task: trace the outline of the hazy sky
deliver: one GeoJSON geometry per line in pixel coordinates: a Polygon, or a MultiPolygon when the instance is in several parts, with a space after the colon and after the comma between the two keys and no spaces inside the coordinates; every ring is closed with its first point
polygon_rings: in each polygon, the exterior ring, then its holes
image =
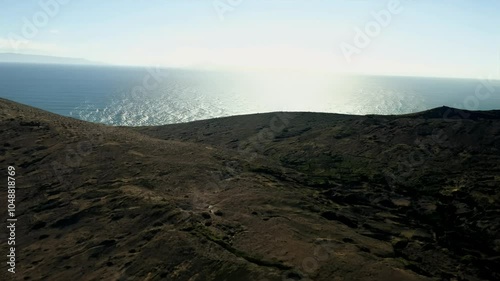
{"type": "Polygon", "coordinates": [[[500,59],[500,1],[496,0],[399,0],[167,0],[85,0],[0,0],[0,52],[10,52],[77,57],[108,63],[128,65],[153,65],[203,67],[275,68],[406,75],[472,77],[498,74],[500,59]],[[381,14],[377,22],[374,13],[381,14]],[[356,30],[362,30],[365,35],[359,35],[356,30]],[[364,31],[368,27],[369,35],[364,31]]]}

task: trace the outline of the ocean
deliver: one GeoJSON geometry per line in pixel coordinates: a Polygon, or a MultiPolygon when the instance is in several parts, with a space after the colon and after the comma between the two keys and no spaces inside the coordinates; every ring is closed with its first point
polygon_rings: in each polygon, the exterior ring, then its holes
{"type": "Polygon", "coordinates": [[[115,125],[136,126],[170,124],[225,116],[276,111],[307,111],[354,114],[400,114],[416,112],[444,105],[471,110],[481,110],[500,109],[500,81],[496,80],[406,77],[343,75],[296,72],[232,72],[105,66],[40,65],[32,64],[5,64],[0,64],[0,97],[5,98],[52,112],[88,121],[115,125]]]}

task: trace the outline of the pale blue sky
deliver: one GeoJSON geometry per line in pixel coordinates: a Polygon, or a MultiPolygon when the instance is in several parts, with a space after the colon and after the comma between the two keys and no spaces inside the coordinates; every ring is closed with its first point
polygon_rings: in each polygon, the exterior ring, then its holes
{"type": "Polygon", "coordinates": [[[121,65],[156,65],[190,67],[223,67],[321,70],[375,74],[466,77],[497,75],[500,62],[500,1],[489,0],[400,0],[401,12],[391,15],[391,22],[372,38],[370,44],[359,48],[354,44],[355,28],[365,29],[366,24],[375,21],[372,13],[387,9],[390,0],[223,0],[150,0],[146,1],[118,0],[22,0],[0,0],[0,52],[12,52],[75,57],[121,65]],[[52,15],[47,15],[40,3],[57,3],[64,1],[52,15]],[[214,3],[222,7],[241,1],[221,17],[214,7],[214,3]],[[357,47],[357,52],[347,60],[341,47],[347,45],[357,47]],[[26,21],[34,23],[38,30],[26,37],[26,21]],[[44,12],[48,19],[47,24],[36,24],[36,14],[43,23],[44,12]]]}

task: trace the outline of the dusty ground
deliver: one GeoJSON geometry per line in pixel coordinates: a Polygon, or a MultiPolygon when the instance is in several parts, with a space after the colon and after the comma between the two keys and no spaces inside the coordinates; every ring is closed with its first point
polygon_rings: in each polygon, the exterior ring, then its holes
{"type": "MultiPolygon", "coordinates": [[[[500,186],[500,112],[467,112],[444,108],[403,116],[356,116],[310,113],[274,113],[233,117],[158,127],[118,128],[78,121],[0,99],[0,120],[1,134],[0,167],[15,166],[17,173],[16,275],[10,274],[4,261],[0,280],[240,280],[244,281],[323,280],[500,280],[499,190],[500,186]]],[[[0,192],[3,207],[8,192],[3,188],[0,192]]],[[[0,244],[2,256],[7,252],[7,243],[0,244]]],[[[7,210],[0,212],[0,219],[6,222],[7,210]]],[[[0,233],[5,242],[7,230],[0,233]]]]}

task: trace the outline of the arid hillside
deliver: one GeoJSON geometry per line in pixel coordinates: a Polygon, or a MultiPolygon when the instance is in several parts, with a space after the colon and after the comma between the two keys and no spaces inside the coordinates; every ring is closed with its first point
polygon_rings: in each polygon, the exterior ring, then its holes
{"type": "MultiPolygon", "coordinates": [[[[5,260],[0,280],[90,280],[275,281],[310,280],[321,281],[344,280],[499,280],[500,273],[500,111],[468,112],[444,107],[410,115],[394,116],[356,116],[316,113],[273,113],[239,116],[155,127],[112,127],[80,121],[0,99],[0,116],[1,137],[0,163],[6,181],[8,165],[16,168],[16,274],[7,272],[7,230],[1,232],[0,250],[5,260]]],[[[7,201],[7,187],[0,190],[2,205],[7,201]]],[[[7,208],[0,213],[0,220],[7,221],[7,208]]]]}

